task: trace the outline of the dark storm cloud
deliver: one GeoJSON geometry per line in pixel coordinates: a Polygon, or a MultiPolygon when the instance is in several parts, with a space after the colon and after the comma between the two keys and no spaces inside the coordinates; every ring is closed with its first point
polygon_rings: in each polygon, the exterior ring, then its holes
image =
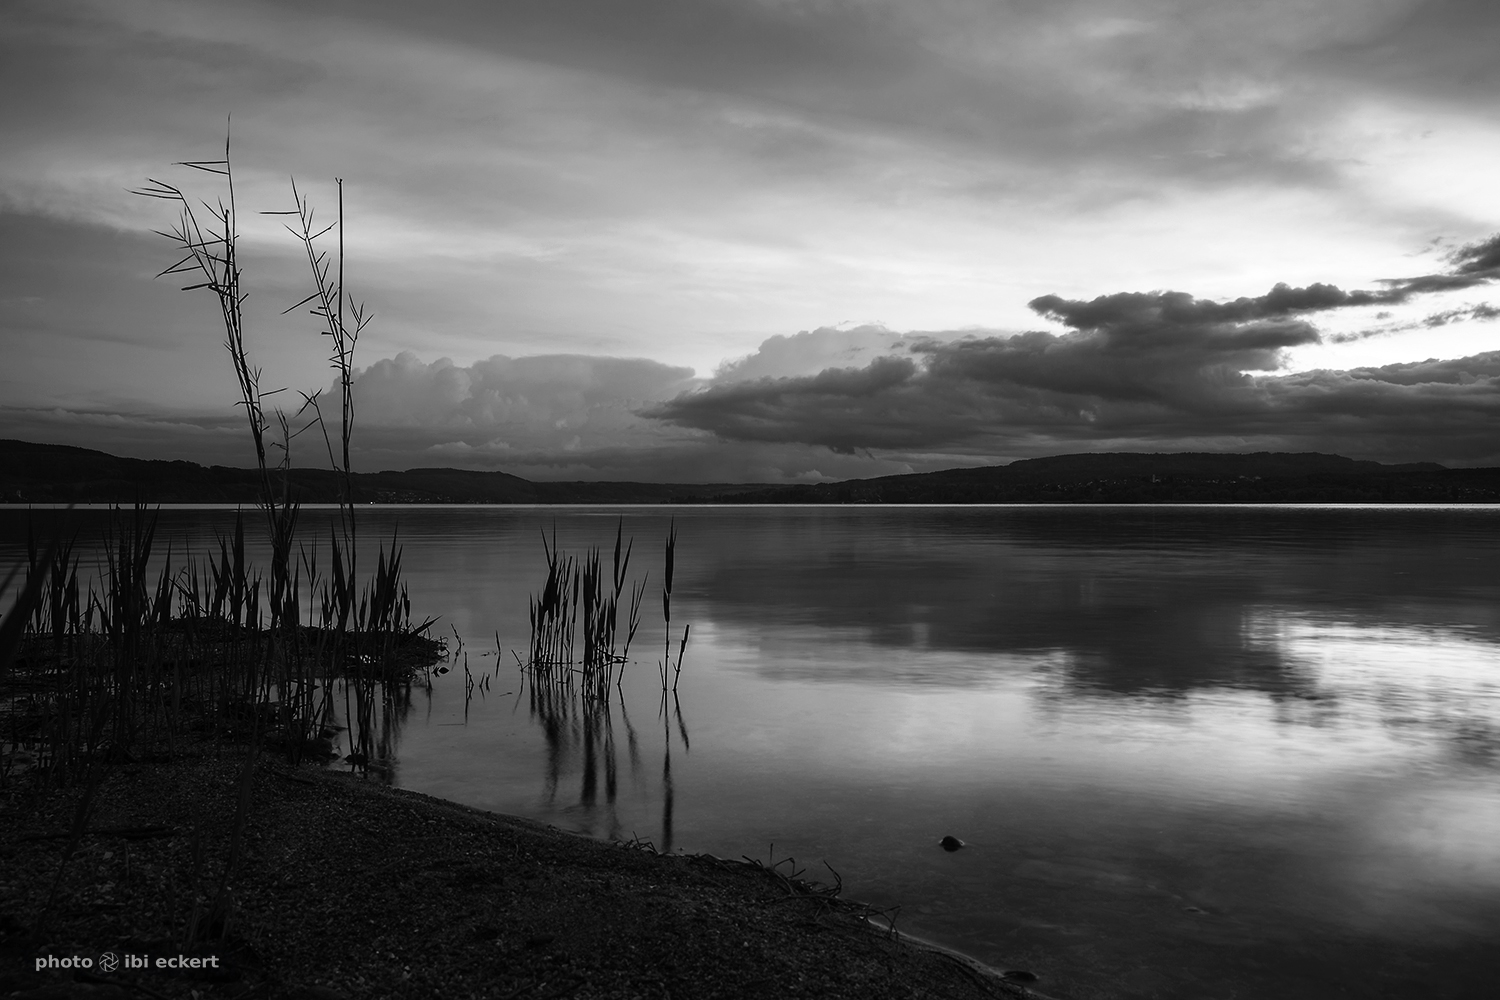
{"type": "Polygon", "coordinates": [[[1280,283],[1269,292],[1259,297],[1243,297],[1227,302],[1201,300],[1182,292],[1120,293],[1098,297],[1088,302],[1067,300],[1054,295],[1041,296],[1028,303],[1036,311],[1077,329],[1109,329],[1170,337],[1203,326],[1240,323],[1344,307],[1398,303],[1411,295],[1406,283],[1425,279],[1404,279],[1398,286],[1380,291],[1346,291],[1330,284],[1316,283],[1299,289],[1280,283]]]}
{"type": "MultiPolygon", "coordinates": [[[[1177,292],[1121,293],[1085,301],[1045,295],[1030,302],[1034,310],[1071,328],[1067,332],[914,340],[904,355],[881,357],[862,367],[828,369],[816,375],[718,382],[643,411],[673,425],[707,430],[727,440],[821,444],[844,454],[860,449],[946,449],[998,454],[1054,449],[1072,442],[1164,447],[1187,441],[1228,446],[1250,441],[1276,446],[1367,453],[1373,446],[1397,455],[1472,460],[1500,452],[1489,429],[1500,414],[1500,353],[1370,368],[1278,375],[1286,349],[1322,341],[1305,314],[1401,301],[1450,279],[1464,288],[1493,276],[1482,264],[1493,240],[1459,252],[1456,272],[1404,280],[1377,291],[1346,291],[1323,283],[1300,288],[1278,285],[1265,295],[1218,302],[1177,292]]],[[[1483,319],[1486,307],[1470,307],[1469,314],[1483,319]]]]}
{"type": "MultiPolygon", "coordinates": [[[[1270,350],[1256,359],[1247,356],[1241,370],[1271,370],[1278,366],[1277,350],[1317,342],[1345,343],[1405,330],[1432,328],[1463,319],[1490,319],[1497,315],[1492,307],[1482,304],[1445,310],[1419,320],[1324,337],[1306,325],[1268,323],[1264,321],[1344,308],[1404,304],[1420,294],[1461,290],[1485,284],[1497,276],[1496,260],[1500,258],[1500,237],[1458,249],[1449,255],[1452,272],[1382,280],[1382,290],[1346,290],[1321,282],[1297,289],[1281,282],[1265,295],[1218,302],[1197,299],[1181,292],[1118,293],[1083,302],[1051,295],[1035,298],[1028,304],[1039,313],[1078,330],[1095,330],[1108,337],[1120,353],[1151,344],[1175,341],[1193,350],[1205,347],[1270,350]]],[[[1376,319],[1389,319],[1389,313],[1380,313],[1376,319]]]]}
{"type": "MultiPolygon", "coordinates": [[[[787,482],[869,474],[867,459],[858,468],[815,447],[739,443],[727,445],[701,433],[669,427],[642,417],[636,411],[700,383],[691,370],[642,359],[574,355],[494,356],[464,367],[442,358],[428,364],[407,351],[364,368],[356,377],[355,392],[359,424],[357,461],[362,469],[438,466],[501,468],[522,476],[544,480],[611,479],[688,482],[735,481],[787,482]]],[[[910,360],[882,359],[869,371],[818,375],[829,391],[855,396],[872,394],[894,380],[887,367],[911,367],[910,360]]],[[[911,470],[900,461],[881,463],[882,471],[897,473],[911,470]]]]}
{"type": "MultiPolygon", "coordinates": [[[[354,385],[359,422],[357,461],[362,469],[434,466],[497,468],[537,480],[610,479],[692,482],[817,480],[863,473],[831,459],[825,450],[800,445],[764,447],[753,443],[727,446],[703,433],[669,427],[639,416],[638,409],[700,384],[691,370],[644,359],[574,355],[494,356],[463,367],[445,358],[427,364],[407,351],[360,371],[354,385]]],[[[877,390],[880,377],[862,374],[852,379],[831,376],[840,392],[857,394],[877,390]],[[872,383],[862,390],[855,381],[872,383]]],[[[897,461],[884,466],[890,472],[909,471],[897,461]]]]}
{"type": "Polygon", "coordinates": [[[1460,275],[1493,276],[1500,268],[1500,233],[1488,239],[1464,246],[1452,252],[1449,256],[1449,260],[1456,265],[1456,270],[1460,275]]]}
{"type": "Polygon", "coordinates": [[[824,445],[841,454],[853,454],[857,448],[917,448],[929,443],[929,429],[907,421],[902,401],[920,370],[911,358],[879,357],[863,368],[827,369],[813,376],[762,379],[716,386],[702,392],[682,395],[668,402],[644,408],[641,414],[673,424],[712,432],[724,439],[763,442],[795,442],[824,445]],[[886,417],[873,421],[868,418],[875,407],[883,410],[886,417]]]}

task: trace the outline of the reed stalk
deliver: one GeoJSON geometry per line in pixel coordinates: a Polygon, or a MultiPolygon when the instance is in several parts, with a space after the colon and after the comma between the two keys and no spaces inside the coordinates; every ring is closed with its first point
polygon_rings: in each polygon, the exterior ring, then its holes
{"type": "Polygon", "coordinates": [[[228,136],[222,158],[178,164],[221,180],[223,195],[212,201],[193,200],[177,185],[152,178],[136,194],[171,202],[178,212],[174,225],[158,233],[176,246],[180,257],[160,275],[191,275],[186,291],[209,289],[216,301],[258,472],[261,513],[270,549],[269,567],[249,565],[243,514],[204,558],[158,549],[156,514],[141,505],[118,512],[103,541],[103,560],[96,583],[82,586],[74,538],[58,534],[44,550],[34,534],[28,545],[25,582],[13,609],[0,623],[0,680],[9,691],[29,689],[28,710],[8,712],[10,744],[0,763],[0,780],[9,780],[23,746],[40,778],[64,784],[81,779],[95,760],[174,744],[187,724],[279,743],[295,761],[311,746],[332,711],[335,684],[355,688],[354,743],[362,750],[385,749],[406,674],[397,656],[433,623],[413,626],[399,539],[382,544],[369,578],[361,571],[351,461],[355,344],[371,315],[344,292],[343,180],[336,223],[317,229],[311,205],[294,185],[296,229],[313,274],[312,310],[330,341],[340,400],[337,454],[314,392],[294,416],[271,408],[247,338],[235,179],[228,136]],[[342,475],[340,514],[326,562],[300,535],[300,512],[290,477],[292,442],[315,424],[321,428],[332,464],[342,475]],[[339,243],[336,259],[319,250],[315,240],[337,226],[339,243]]]}
{"type": "Polygon", "coordinates": [[[674,666],[671,657],[672,632],[671,627],[671,605],[677,537],[674,518],[670,525],[665,550],[665,569],[662,602],[664,621],[664,655],[659,668],[664,710],[669,677],[671,681],[670,689],[675,695],[680,677],[683,658],[690,631],[690,625],[685,626],[680,642],[677,661],[674,666]]]}

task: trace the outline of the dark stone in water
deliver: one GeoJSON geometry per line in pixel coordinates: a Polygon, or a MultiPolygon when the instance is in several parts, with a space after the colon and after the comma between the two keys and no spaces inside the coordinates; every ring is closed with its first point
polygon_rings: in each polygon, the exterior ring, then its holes
{"type": "Polygon", "coordinates": [[[1001,973],[1001,978],[1013,982],[1033,982],[1037,981],[1039,977],[1035,974],[1024,970],[1008,970],[1001,973]]]}
{"type": "Polygon", "coordinates": [[[959,839],[950,835],[943,837],[939,843],[944,850],[950,852],[954,852],[965,846],[965,843],[959,839]]]}

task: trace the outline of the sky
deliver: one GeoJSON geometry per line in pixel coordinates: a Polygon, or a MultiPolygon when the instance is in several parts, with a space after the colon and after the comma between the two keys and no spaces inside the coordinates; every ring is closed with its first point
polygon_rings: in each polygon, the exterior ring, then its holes
{"type": "MultiPolygon", "coordinates": [[[[314,290],[303,247],[285,229],[294,180],[323,224],[338,220],[335,178],[343,178],[347,291],[373,315],[355,348],[355,470],[444,466],[500,470],[537,480],[804,482],[918,472],[1088,451],[1320,451],[1388,462],[1500,465],[1500,100],[1500,5],[1488,0],[437,0],[240,0],[6,0],[0,25],[0,437],[78,445],[129,456],[251,466],[254,456],[214,294],[171,274],[173,205],[130,194],[156,178],[212,204],[224,196],[223,178],[176,164],[220,158],[230,135],[244,287],[245,342],[271,407],[296,414],[304,394],[337,395],[320,322],[293,305],[314,290]]],[[[293,465],[328,465],[317,428],[291,441],[293,465]]]]}

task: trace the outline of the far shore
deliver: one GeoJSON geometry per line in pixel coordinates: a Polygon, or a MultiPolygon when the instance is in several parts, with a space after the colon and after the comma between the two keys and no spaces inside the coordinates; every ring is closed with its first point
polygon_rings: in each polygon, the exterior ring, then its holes
{"type": "MultiPolygon", "coordinates": [[[[353,502],[398,505],[541,505],[788,504],[793,505],[1050,503],[1054,504],[1391,503],[1500,503],[1500,468],[1448,468],[1433,462],[1385,463],[1317,453],[1235,452],[1121,453],[1059,455],[945,470],[804,483],[698,483],[631,481],[533,481],[502,471],[438,468],[353,472],[348,476],[320,467],[292,467],[281,481],[292,499],[304,504],[353,502]]],[[[262,496],[263,480],[259,471],[190,462],[134,459],[76,447],[0,439],[0,503],[253,504],[262,496]]]]}

